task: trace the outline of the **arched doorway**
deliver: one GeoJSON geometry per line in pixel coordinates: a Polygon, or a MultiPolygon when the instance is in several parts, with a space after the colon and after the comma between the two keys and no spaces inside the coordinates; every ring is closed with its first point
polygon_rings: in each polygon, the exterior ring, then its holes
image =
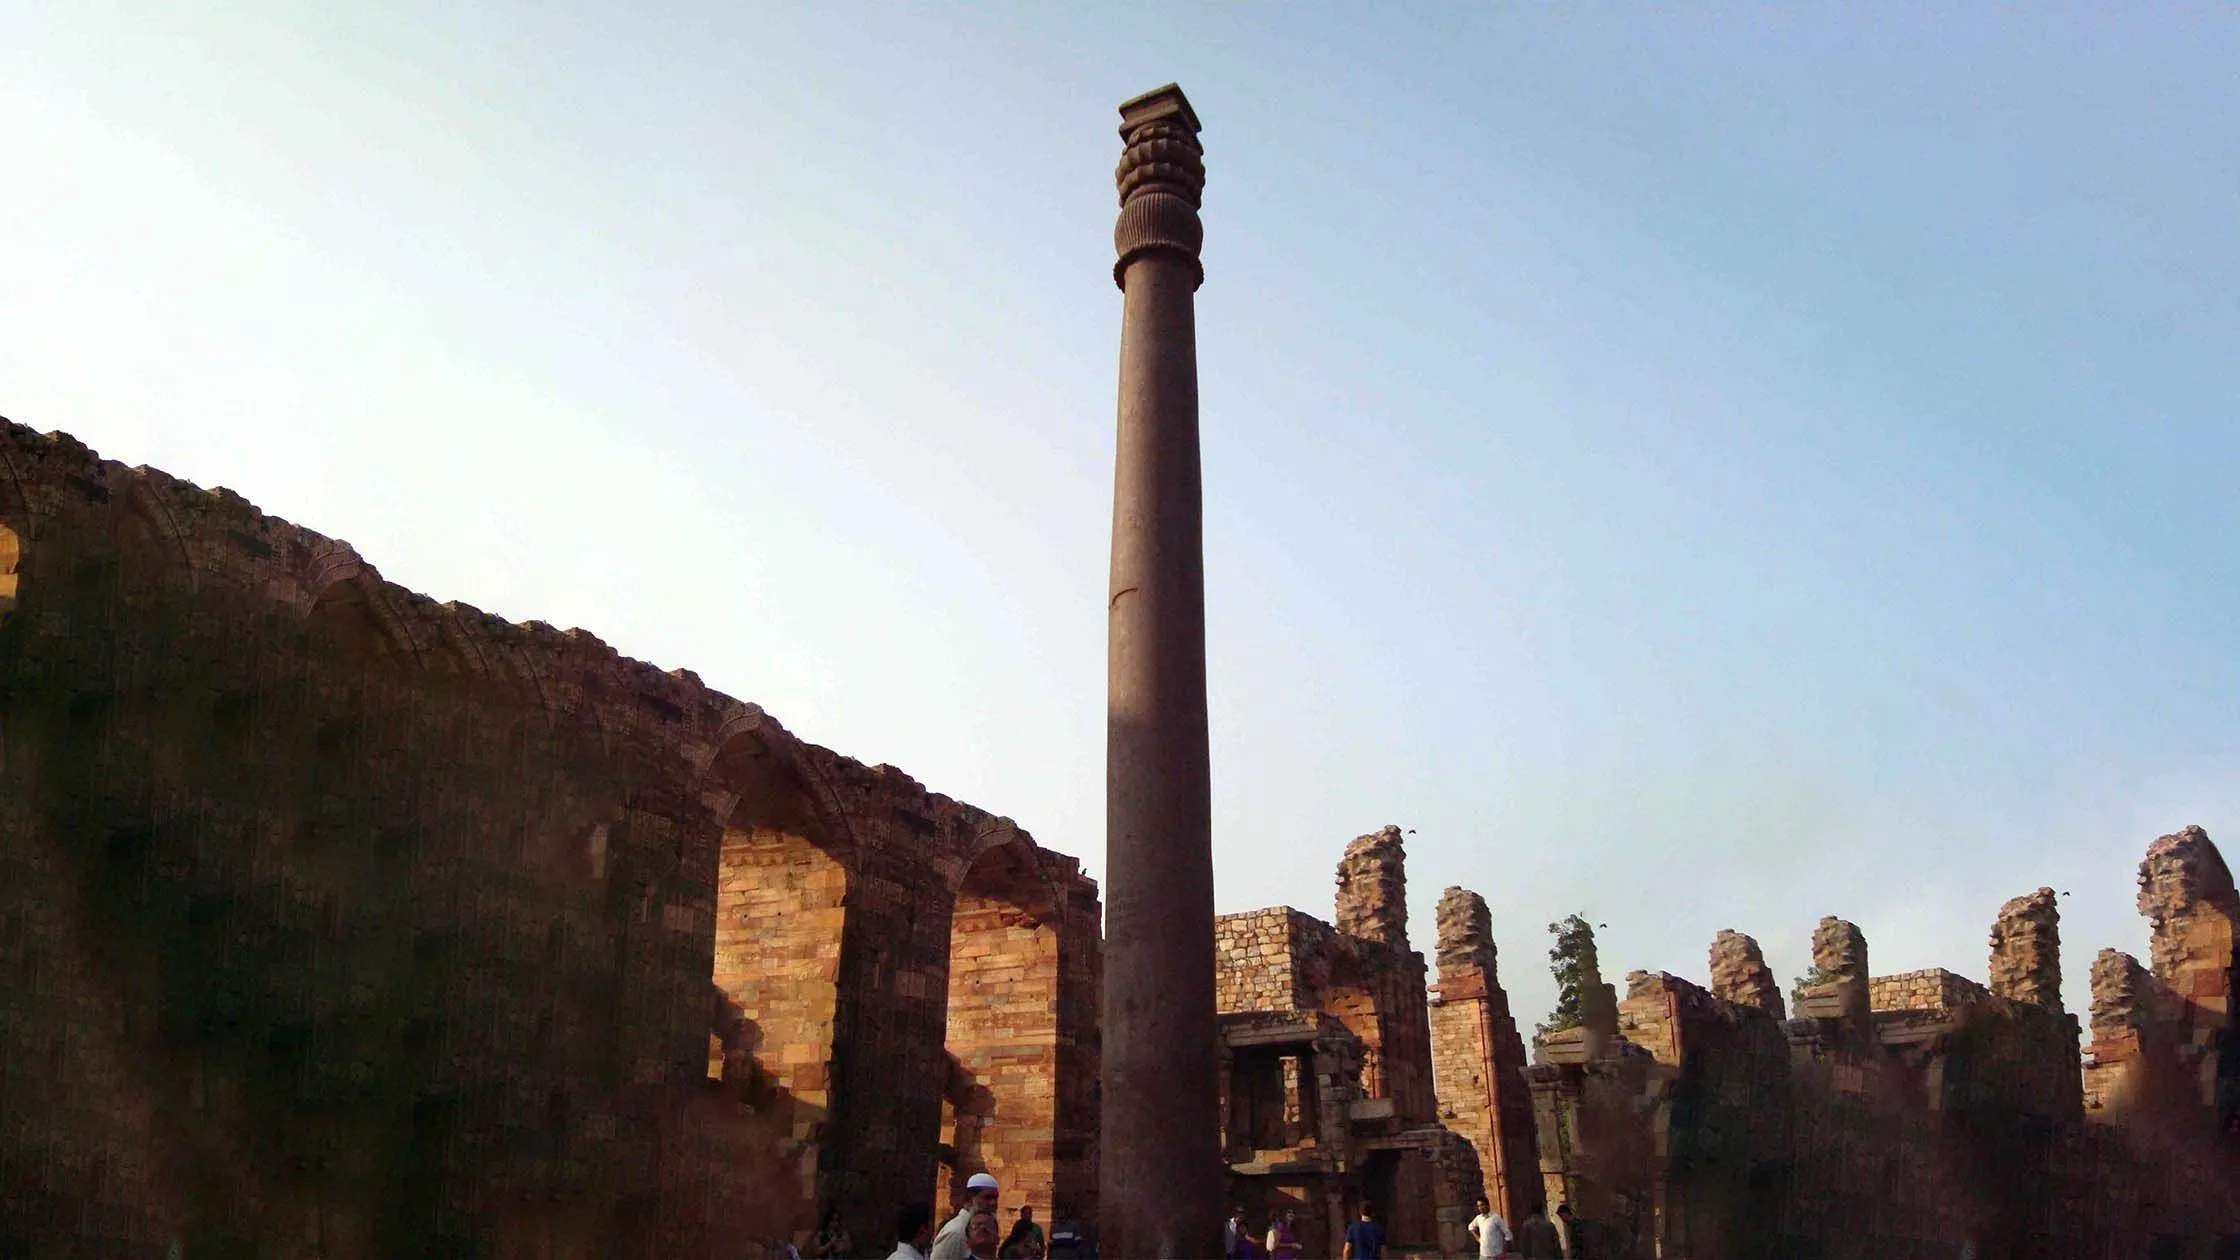
{"type": "Polygon", "coordinates": [[[760,1126],[775,1135],[788,1170],[782,1185],[767,1188],[774,1214],[788,1228],[806,1228],[816,1215],[819,1162],[829,1141],[849,879],[845,857],[819,819],[807,791],[771,751],[749,736],[728,748],[715,769],[718,784],[739,795],[725,826],[719,850],[713,977],[724,1007],[711,1031],[709,1072],[753,1107],[760,1126]]]}
{"type": "Polygon", "coordinates": [[[1018,1206],[1029,1203],[1047,1227],[1055,1188],[1059,1061],[1058,1027],[1060,940],[1053,900],[1030,845],[1002,844],[979,857],[968,870],[956,896],[950,935],[946,1039],[950,1070],[943,1105],[937,1204],[953,1203],[964,1178],[980,1170],[994,1174],[1002,1187],[1001,1223],[1007,1230],[1018,1206]]]}
{"type": "Polygon", "coordinates": [[[19,574],[22,556],[21,538],[14,530],[0,524],[0,623],[4,623],[14,608],[18,595],[19,574]]]}

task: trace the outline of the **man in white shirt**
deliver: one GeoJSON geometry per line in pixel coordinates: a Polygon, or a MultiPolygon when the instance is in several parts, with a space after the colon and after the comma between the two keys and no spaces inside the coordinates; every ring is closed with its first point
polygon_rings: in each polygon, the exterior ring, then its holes
{"type": "Polygon", "coordinates": [[[887,1260],[927,1260],[924,1249],[931,1245],[934,1215],[930,1205],[919,1203],[905,1206],[898,1211],[895,1222],[897,1245],[887,1260]]]}
{"type": "Polygon", "coordinates": [[[1496,1258],[1506,1254],[1512,1236],[1502,1217],[1493,1212],[1489,1200],[1482,1196],[1476,1200],[1476,1216],[1469,1222],[1468,1229],[1478,1246],[1478,1256],[1482,1258],[1496,1258]]]}
{"type": "Polygon", "coordinates": [[[934,1238],[930,1260],[967,1260],[971,1253],[966,1231],[975,1212],[995,1212],[998,1199],[998,1183],[992,1175],[981,1171],[972,1175],[966,1183],[966,1194],[959,1212],[941,1228],[934,1238]]]}

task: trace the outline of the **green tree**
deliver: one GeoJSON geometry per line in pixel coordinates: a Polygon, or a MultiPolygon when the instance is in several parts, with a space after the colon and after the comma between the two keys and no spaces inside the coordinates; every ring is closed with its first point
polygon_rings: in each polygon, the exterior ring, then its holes
{"type": "Polygon", "coordinates": [[[1792,1003],[1800,999],[1805,990],[1837,979],[1834,974],[1824,971],[1816,961],[1805,973],[1795,978],[1791,997],[1792,1003]]]}
{"type": "Polygon", "coordinates": [[[1593,929],[1581,915],[1574,913],[1561,921],[1549,924],[1547,930],[1556,940],[1549,952],[1551,972],[1559,987],[1556,1007],[1547,1020],[1536,1026],[1534,1038],[1536,1045],[1554,1033],[1581,1025],[1584,1021],[1582,994],[1588,964],[1594,957],[1593,929]]]}

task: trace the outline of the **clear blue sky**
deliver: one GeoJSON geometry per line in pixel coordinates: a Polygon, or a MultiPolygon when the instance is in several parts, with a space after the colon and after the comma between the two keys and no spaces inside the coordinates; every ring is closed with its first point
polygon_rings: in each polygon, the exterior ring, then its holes
{"type": "Polygon", "coordinates": [[[396,582],[508,615],[590,628],[622,649],[761,703],[802,734],[1008,815],[1101,873],[1104,598],[1119,297],[1109,279],[1116,102],[1179,79],[1205,118],[1210,177],[1201,321],[1219,903],[1228,910],[1284,901],[1326,915],[1341,844],[1387,821],[1409,827],[1417,945],[1444,884],[1485,893],[1523,1023],[1548,1009],[1545,922],[1577,908],[1601,924],[1607,971],[1662,967],[1697,978],[1719,927],[1756,933],[1786,982],[1825,912],[1862,924],[1877,972],[1946,964],[1979,978],[1997,904],[2044,882],[2062,890],[2071,1003],[2099,946],[2145,948],[2130,881],[2146,842],[2189,821],[2240,839],[2240,498],[2239,33],[2228,9],[1874,6],[1847,14],[1747,6],[600,6],[394,3],[375,5],[22,5],[0,41],[0,414],[214,486],[353,543],[396,582]]]}

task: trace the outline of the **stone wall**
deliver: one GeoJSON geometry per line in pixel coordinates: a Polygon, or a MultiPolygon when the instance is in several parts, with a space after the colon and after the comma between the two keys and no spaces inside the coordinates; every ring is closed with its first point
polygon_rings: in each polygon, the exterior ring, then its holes
{"type": "Polygon", "coordinates": [[[1407,947],[1404,858],[1400,829],[1389,826],[1350,842],[1336,872],[1339,929],[1325,938],[1304,930],[1294,940],[1304,962],[1301,1000],[1338,1017],[1364,1044],[1364,1086],[1370,1097],[1392,1099],[1401,1121],[1432,1123],[1437,1111],[1426,995],[1429,980],[1424,958],[1407,947]]]}
{"type": "Polygon", "coordinates": [[[1870,1006],[1872,1012],[1948,1012],[1972,1005],[1992,996],[1984,986],[1966,977],[1942,968],[1930,968],[1916,971],[1872,978],[1868,985],[1870,1006]]]}
{"type": "Polygon", "coordinates": [[[1357,1038],[1332,1016],[1315,1011],[1267,1011],[1221,1015],[1221,1103],[1223,1156],[1232,1171],[1227,1188],[1230,1201],[1246,1208],[1248,1219],[1262,1235],[1275,1213],[1295,1211],[1300,1240],[1310,1255],[1330,1254],[1345,1225],[1349,1175],[1356,1156],[1352,1143],[1353,1105],[1361,1099],[1361,1045],[1357,1038]]]}
{"type": "Polygon", "coordinates": [[[1425,958],[1407,947],[1403,832],[1388,826],[1349,843],[1337,870],[1336,927],[1284,906],[1217,919],[1217,1002],[1223,1022],[1223,1115],[1233,1197],[1261,1229],[1268,1213],[1287,1206],[1315,1219],[1305,1238],[1310,1251],[1337,1237],[1352,1209],[1365,1201],[1378,1212],[1397,1248],[1449,1253],[1464,1248],[1471,1201],[1494,1184],[1480,1152],[1510,1149],[1511,1176],[1532,1177],[1530,1104],[1516,1075],[1524,1054],[1494,972],[1494,953],[1483,900],[1455,888],[1442,903],[1442,992],[1436,1013],[1427,998],[1425,958]],[[1478,1072],[1475,1089],[1443,1100],[1438,1089],[1442,1070],[1459,1080],[1478,1072]],[[1504,1096],[1491,1084],[1503,1072],[1514,1082],[1504,1096]],[[1435,1043],[1447,1066],[1435,1067],[1435,1043]]]}
{"type": "Polygon", "coordinates": [[[1010,823],[799,740],[755,707],[617,654],[585,632],[517,624],[391,586],[345,545],[266,516],[239,498],[101,460],[71,439],[0,427],[0,554],[13,562],[0,636],[0,925],[0,1133],[0,1253],[130,1254],[391,1256],[408,1254],[709,1255],[793,1227],[826,1201],[842,1206],[859,1241],[879,1244],[896,1200],[932,1194],[951,1022],[973,1027],[969,1003],[951,1003],[952,914],[1025,913],[1038,921],[1034,968],[1059,1013],[1032,1033],[1057,1060],[1055,1097],[1019,1122],[1048,1136],[1059,1211],[1094,1211],[1057,1149],[1086,1141],[1095,1068],[1095,886],[1010,823]],[[986,874],[995,861],[1033,874],[1034,892],[986,874]]]}
{"type": "Polygon", "coordinates": [[[1293,908],[1282,906],[1218,916],[1215,923],[1217,966],[1216,1006],[1220,1013],[1301,1010],[1312,1005],[1301,963],[1316,941],[1328,935],[1328,928],[1293,908]]]}
{"type": "Polygon", "coordinates": [[[1999,994],[1942,968],[1866,980],[1865,934],[1840,919],[1822,920],[1815,962],[1826,978],[1799,993],[1797,1020],[1775,1022],[1740,934],[1722,933],[1711,959],[1732,999],[1663,973],[1631,973],[1614,1036],[1599,1055],[1571,1036],[1528,1072],[1547,1192],[1579,1208],[1599,1256],[1748,1258],[1951,1257],[1968,1240],[1978,1256],[2036,1260],[2113,1260],[2144,1255],[2222,1256],[2240,1250],[2240,1137],[2212,1103],[2228,1080],[2207,1069],[2229,1030],[2214,1007],[2234,961],[2222,937],[2230,881],[2206,836],[2190,831],[2157,842],[2142,869],[2142,906],[2154,926],[2158,972],[2110,950],[2094,965],[2094,1056],[2079,1072],[2079,1024],[2046,986],[2058,975],[2059,919],[2055,897],[2042,891],[2003,905],[1991,937],[1999,994]]]}

